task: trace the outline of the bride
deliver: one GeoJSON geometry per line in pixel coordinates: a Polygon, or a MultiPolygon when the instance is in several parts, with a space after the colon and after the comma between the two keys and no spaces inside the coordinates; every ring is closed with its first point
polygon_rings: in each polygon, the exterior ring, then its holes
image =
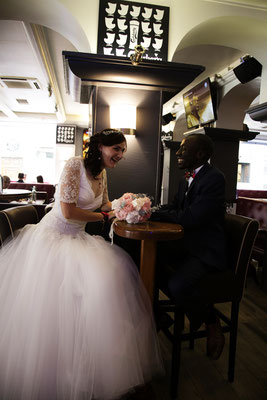
{"type": "Polygon", "coordinates": [[[36,225],[26,225],[14,240],[7,242],[1,250],[0,287],[0,400],[66,400],[115,399],[150,380],[154,375],[162,372],[162,364],[150,302],[141,281],[136,267],[132,260],[119,246],[112,245],[99,236],[90,236],[84,230],[87,222],[108,220],[113,217],[107,191],[106,168],[113,168],[121,160],[126,149],[126,139],[120,131],[106,129],[92,136],[85,158],[73,157],[65,165],[59,183],[54,208],[36,225]]]}

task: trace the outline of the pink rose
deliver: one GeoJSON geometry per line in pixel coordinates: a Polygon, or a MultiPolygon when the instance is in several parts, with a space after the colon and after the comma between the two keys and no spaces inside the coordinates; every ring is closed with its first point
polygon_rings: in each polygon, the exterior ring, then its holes
{"type": "Polygon", "coordinates": [[[151,213],[147,213],[141,216],[140,217],[140,221],[138,222],[144,222],[149,219],[149,218],[151,215],[151,213]]]}
{"type": "Polygon", "coordinates": [[[121,199],[126,200],[131,200],[136,196],[132,193],[125,193],[122,197],[121,199]]]}
{"type": "Polygon", "coordinates": [[[116,216],[119,220],[123,220],[126,219],[127,215],[127,211],[126,211],[123,209],[118,209],[120,210],[115,210],[115,214],[116,216]]]}

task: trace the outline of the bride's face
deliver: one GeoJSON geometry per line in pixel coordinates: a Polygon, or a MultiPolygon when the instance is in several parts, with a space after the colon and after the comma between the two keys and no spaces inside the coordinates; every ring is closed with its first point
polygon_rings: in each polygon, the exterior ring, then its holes
{"type": "Polygon", "coordinates": [[[99,149],[101,152],[102,160],[102,164],[103,168],[114,168],[117,164],[123,157],[123,155],[126,151],[127,147],[126,146],[126,142],[122,142],[122,143],[109,146],[100,145],[99,149]]]}

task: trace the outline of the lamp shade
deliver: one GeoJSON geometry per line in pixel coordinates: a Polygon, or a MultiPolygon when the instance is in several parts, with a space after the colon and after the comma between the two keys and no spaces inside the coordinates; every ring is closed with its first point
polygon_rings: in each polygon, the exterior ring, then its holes
{"type": "Polygon", "coordinates": [[[111,105],[110,108],[110,127],[114,129],[118,129],[127,134],[133,134],[135,133],[136,125],[136,107],[132,105],[122,104],[117,104],[115,105],[111,105]]]}

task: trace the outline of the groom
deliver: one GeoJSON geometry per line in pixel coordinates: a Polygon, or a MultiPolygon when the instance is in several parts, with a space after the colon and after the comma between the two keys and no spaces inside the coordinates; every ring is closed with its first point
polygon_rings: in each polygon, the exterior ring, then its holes
{"type": "MultiPolygon", "coordinates": [[[[223,174],[208,163],[213,151],[213,143],[208,136],[201,134],[192,134],[184,138],[176,154],[179,168],[185,170],[185,177],[179,182],[178,191],[172,203],[163,206],[152,215],[151,219],[161,221],[177,223],[184,227],[184,237],[182,241],[168,242],[159,242],[158,258],[160,267],[166,262],[174,267],[174,271],[168,279],[168,289],[178,304],[182,304],[193,293],[195,284],[209,273],[213,273],[224,269],[226,264],[224,228],[223,230],[225,207],[225,180],[223,174]]],[[[218,359],[224,347],[224,338],[219,320],[210,309],[197,309],[192,315],[188,315],[194,328],[198,329],[202,322],[206,323],[208,334],[208,353],[211,358],[218,359]]]]}

